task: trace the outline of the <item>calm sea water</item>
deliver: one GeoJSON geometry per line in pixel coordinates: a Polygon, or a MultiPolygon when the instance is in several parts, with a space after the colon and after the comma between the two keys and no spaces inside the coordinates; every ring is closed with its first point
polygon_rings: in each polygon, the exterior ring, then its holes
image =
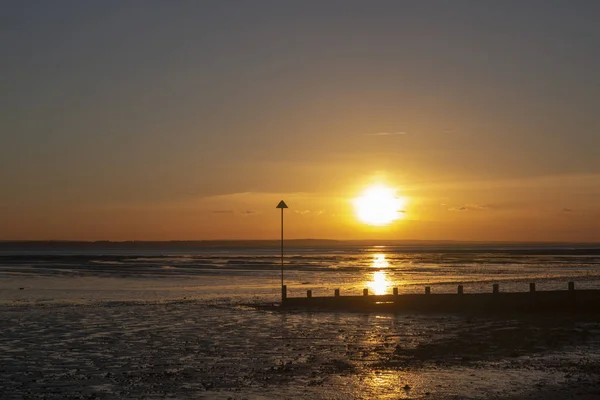
{"type": "MultiPolygon", "coordinates": [[[[4,303],[84,302],[97,301],[158,301],[180,299],[198,299],[210,301],[241,302],[278,300],[280,293],[280,250],[276,247],[223,247],[190,249],[167,245],[155,248],[97,246],[84,248],[66,245],[41,248],[30,246],[15,248],[5,247],[0,250],[0,301],[4,303]]],[[[402,293],[422,292],[427,285],[434,292],[455,292],[457,284],[463,284],[466,292],[489,292],[493,283],[499,283],[502,291],[526,291],[530,282],[536,282],[538,290],[565,289],[568,281],[575,281],[578,288],[600,288],[600,247],[582,245],[538,246],[510,245],[474,246],[461,245],[439,246],[355,246],[314,248],[306,247],[286,248],[284,258],[284,278],[290,296],[304,296],[308,288],[316,295],[331,295],[337,287],[345,294],[360,294],[365,287],[373,294],[391,293],[395,286],[402,293]]]]}

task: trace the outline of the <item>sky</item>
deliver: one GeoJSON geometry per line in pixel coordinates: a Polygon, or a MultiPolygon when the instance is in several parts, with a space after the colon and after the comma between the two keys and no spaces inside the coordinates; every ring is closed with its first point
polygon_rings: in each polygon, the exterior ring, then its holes
{"type": "Polygon", "coordinates": [[[600,1],[536,0],[523,1],[343,0],[295,1],[193,0],[4,1],[0,20],[0,240],[141,240],[270,239],[279,237],[280,214],[274,207],[283,198],[291,208],[285,210],[286,237],[293,238],[600,242],[600,23],[600,1]],[[384,228],[366,225],[357,220],[351,200],[372,183],[385,183],[407,199],[403,218],[384,228]]]}

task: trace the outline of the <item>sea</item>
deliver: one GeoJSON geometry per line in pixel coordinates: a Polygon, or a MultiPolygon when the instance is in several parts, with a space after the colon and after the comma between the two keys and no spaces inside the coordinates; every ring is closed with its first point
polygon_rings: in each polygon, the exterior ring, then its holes
{"type": "Polygon", "coordinates": [[[499,283],[501,292],[529,291],[529,282],[535,282],[538,290],[565,290],[569,281],[575,282],[577,288],[600,288],[600,246],[584,244],[450,244],[390,245],[319,241],[298,242],[292,241],[282,251],[279,242],[166,242],[160,243],[126,242],[117,243],[103,242],[86,243],[54,242],[5,242],[0,244],[0,303],[92,302],[97,301],[157,301],[181,299],[196,299],[229,302],[277,301],[280,297],[282,276],[289,296],[305,296],[307,290],[312,290],[313,296],[333,295],[334,289],[340,289],[342,295],[360,295],[365,288],[372,294],[391,293],[394,287],[401,293],[422,293],[427,285],[435,293],[452,293],[462,284],[466,293],[491,291],[493,283],[499,283]]]}
{"type": "Polygon", "coordinates": [[[596,316],[545,315],[529,317],[371,312],[279,311],[282,276],[289,296],[305,296],[308,289],[316,296],[329,296],[338,288],[342,295],[361,295],[366,288],[373,295],[391,293],[395,287],[401,293],[422,293],[427,285],[433,293],[453,293],[462,284],[465,292],[490,292],[496,282],[502,291],[527,291],[533,281],[539,290],[566,290],[569,281],[578,289],[600,289],[600,245],[575,244],[385,243],[377,242],[289,241],[273,242],[93,242],[0,242],[0,399],[215,399],[219,400],[306,399],[585,399],[600,398],[600,322],[596,316]]]}

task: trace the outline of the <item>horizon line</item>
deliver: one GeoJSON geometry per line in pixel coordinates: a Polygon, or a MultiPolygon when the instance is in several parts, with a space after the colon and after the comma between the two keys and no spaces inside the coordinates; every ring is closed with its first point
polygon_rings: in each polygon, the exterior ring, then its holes
{"type": "MultiPolygon", "coordinates": [[[[600,242],[594,241],[568,241],[534,240],[530,241],[518,240],[464,240],[442,239],[334,239],[312,238],[294,238],[292,239],[284,239],[285,242],[326,242],[349,243],[392,243],[396,244],[407,243],[446,243],[469,244],[536,244],[591,245],[600,245],[600,242]]],[[[107,239],[97,240],[55,239],[0,239],[0,243],[86,243],[90,244],[99,243],[112,243],[116,244],[133,243],[240,243],[245,242],[249,243],[266,242],[280,242],[281,238],[274,238],[270,239],[187,239],[165,240],[139,240],[135,239],[123,240],[111,240],[107,239]]]]}

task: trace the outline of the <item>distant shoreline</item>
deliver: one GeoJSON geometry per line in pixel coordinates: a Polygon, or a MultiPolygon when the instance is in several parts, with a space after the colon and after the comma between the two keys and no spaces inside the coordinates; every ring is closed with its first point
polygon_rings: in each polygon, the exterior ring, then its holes
{"type": "MultiPolygon", "coordinates": [[[[285,239],[285,245],[289,248],[334,248],[346,249],[362,247],[375,247],[379,246],[412,249],[430,249],[449,250],[449,248],[460,249],[508,249],[512,250],[551,249],[569,250],[586,249],[600,249],[600,243],[546,242],[463,241],[443,240],[344,240],[322,239],[285,239]]],[[[67,248],[88,249],[196,249],[223,248],[268,248],[280,246],[280,240],[204,240],[146,241],[82,241],[60,240],[29,241],[25,240],[0,240],[0,250],[55,249],[67,248]]]]}

